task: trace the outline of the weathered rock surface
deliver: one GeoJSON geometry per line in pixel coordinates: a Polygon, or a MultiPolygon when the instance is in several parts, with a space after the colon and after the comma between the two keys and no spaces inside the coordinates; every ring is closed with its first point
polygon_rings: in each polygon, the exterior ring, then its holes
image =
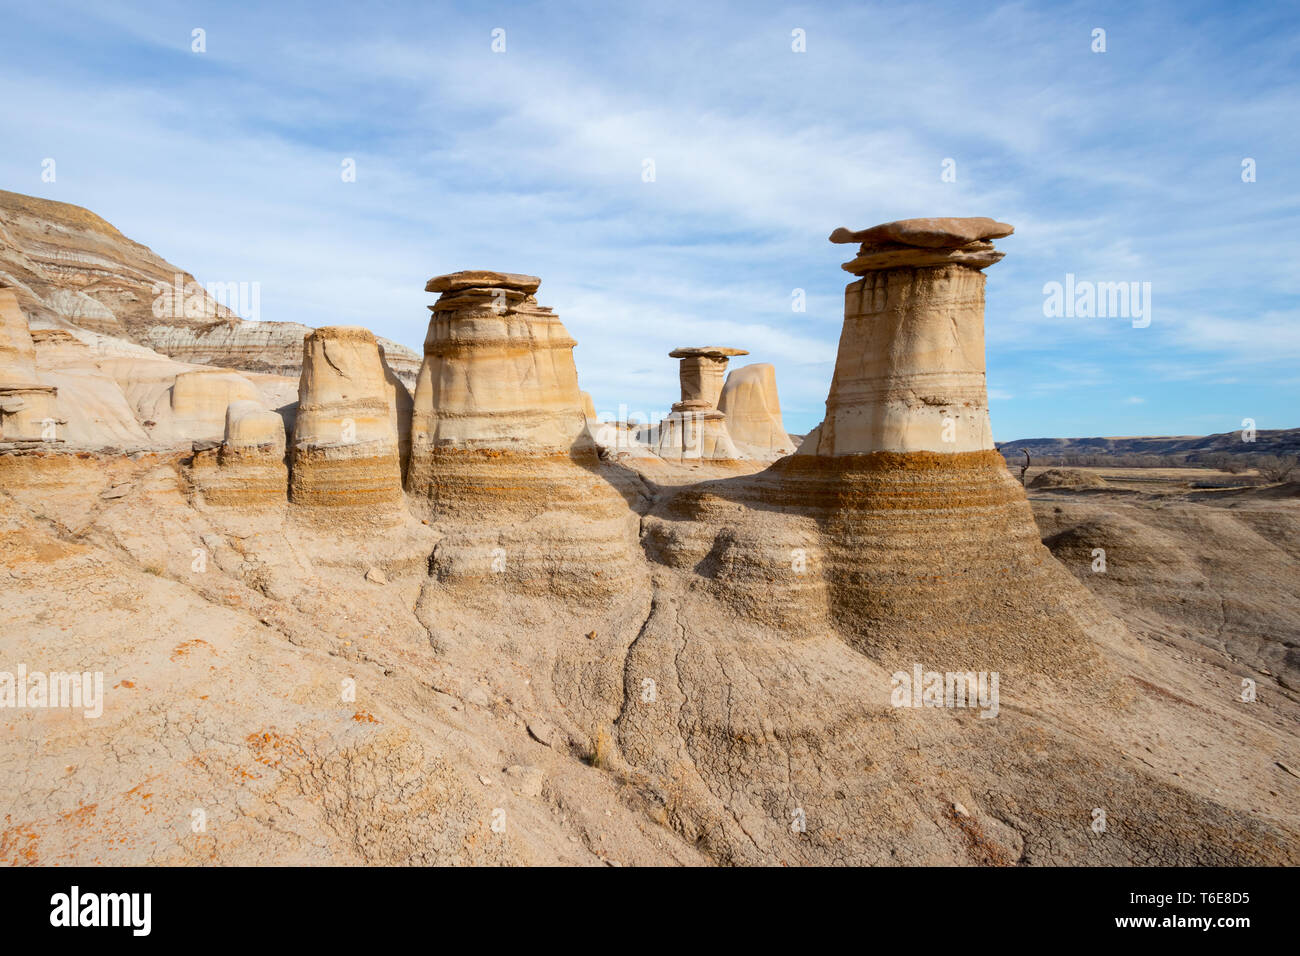
{"type": "Polygon", "coordinates": [[[413,467],[419,474],[432,451],[440,447],[514,449],[526,452],[567,452],[583,436],[585,421],[572,352],[575,343],[550,309],[539,305],[527,288],[536,289],[541,279],[478,271],[437,277],[427,284],[432,289],[447,287],[435,304],[425,343],[425,359],[415,391],[412,431],[413,467]],[[498,286],[481,285],[496,274],[508,277],[498,286]]]}
{"type": "Polygon", "coordinates": [[[168,400],[173,425],[187,436],[200,439],[222,438],[227,422],[227,409],[234,402],[258,403],[259,393],[251,382],[242,376],[229,371],[216,369],[194,369],[180,372],[172,381],[168,400]]]}
{"type": "Polygon", "coordinates": [[[1006,237],[1014,233],[1014,227],[987,217],[970,217],[966,218],[921,218],[895,221],[855,232],[839,227],[832,232],[829,239],[832,243],[889,243],[924,248],[957,248],[973,242],[1006,237]]]}
{"type": "MultiPolygon", "coordinates": [[[[415,406],[407,508],[383,502],[354,511],[385,514],[383,532],[338,510],[288,505],[243,454],[272,465],[279,435],[268,411],[244,399],[228,404],[221,447],[128,457],[21,447],[0,456],[0,641],[8,658],[51,670],[106,672],[103,718],[50,709],[8,713],[0,766],[9,787],[0,854],[2,863],[737,864],[1294,864],[1300,861],[1300,812],[1288,797],[1300,704],[1260,668],[1258,703],[1240,701],[1243,664],[1285,665],[1286,622],[1296,611],[1283,594],[1295,573],[1294,498],[1223,506],[1221,520],[1164,507],[1182,533],[1208,539],[1229,526],[1234,547],[1173,566],[1156,613],[1141,609],[1152,556],[1111,528],[1114,560],[1131,567],[1096,590],[1142,624],[1131,633],[1075,579],[1098,517],[1054,491],[1034,492],[1061,522],[1048,536],[1068,570],[1042,547],[1023,492],[991,448],[881,450],[856,423],[758,472],[753,462],[606,461],[595,454],[564,326],[534,300],[535,279],[482,272],[442,280],[415,406]],[[916,671],[1000,676],[1000,698],[905,707],[894,685],[916,671]],[[1266,567],[1262,593],[1234,601],[1217,584],[1179,609],[1177,591],[1229,573],[1241,544],[1241,580],[1266,567]],[[1202,630],[1198,656],[1186,653],[1174,628],[1202,630]],[[198,807],[208,814],[206,833],[182,825],[198,807]],[[1107,833],[1091,830],[1093,807],[1106,808],[1107,833]]],[[[306,345],[298,429],[329,454],[356,408],[395,475],[400,443],[398,398],[373,342],[355,330],[324,330],[306,345]]],[[[935,346],[934,287],[961,283],[936,274],[880,312],[847,309],[831,412],[869,403],[863,353],[879,349],[919,389],[927,371],[969,373],[968,355],[935,346]],[[865,315],[910,343],[896,347],[859,329],[865,315]]],[[[369,459],[347,457],[321,487],[324,499],[374,487],[369,459]]],[[[100,373],[144,357],[113,351],[100,373]]],[[[723,414],[696,396],[680,410],[723,414]]],[[[912,272],[972,271],[951,261],[912,272]]]]}
{"type": "Polygon", "coordinates": [[[697,460],[720,461],[734,461],[740,457],[728,431],[726,417],[722,412],[702,402],[680,402],[674,404],[673,409],[652,432],[656,452],[661,458],[671,461],[697,460]]]}
{"type": "Polygon", "coordinates": [[[1173,481],[1164,489],[1148,479],[1139,495],[1127,488],[1113,489],[1110,483],[1030,483],[1030,499],[1044,542],[1061,564],[1136,632],[1172,646],[1182,661],[1193,669],[1208,656],[1221,655],[1230,666],[1239,702],[1242,676],[1260,683],[1275,680],[1292,691],[1300,690],[1300,652],[1294,639],[1300,628],[1300,595],[1295,587],[1300,561],[1300,503],[1295,496],[1280,497],[1267,487],[1228,492],[1190,492],[1173,481]]]}
{"type": "Polygon", "coordinates": [[[709,346],[677,348],[669,356],[680,359],[681,400],[673,405],[670,414],[647,436],[660,457],[672,461],[699,459],[718,461],[731,461],[740,457],[727,428],[726,417],[716,408],[723,386],[729,357],[748,354],[746,350],[709,346]]]}
{"type": "MultiPolygon", "coordinates": [[[[152,348],[186,362],[221,366],[282,376],[300,375],[302,358],[301,341],[312,329],[299,323],[238,321],[195,328],[156,325],[149,331],[149,342],[152,348]]],[[[408,387],[414,386],[420,363],[419,355],[407,348],[377,335],[376,340],[395,375],[408,387]]]]}
{"type": "MultiPolygon", "coordinates": [[[[100,217],[81,207],[0,190],[0,284],[12,285],[33,329],[80,329],[142,345],[184,362],[296,377],[301,371],[301,340],[310,329],[296,323],[245,321],[226,304],[253,305],[253,285],[226,284],[219,301],[195,278],[124,235],[100,217]]],[[[410,386],[421,362],[416,352],[381,338],[391,368],[410,386]]]]}
{"type": "Polygon", "coordinates": [[[296,504],[311,506],[390,509],[400,505],[403,496],[396,396],[404,387],[387,372],[374,335],[363,328],[342,326],[320,328],[303,339],[303,357],[292,452],[291,497],[296,504]]]}
{"type": "Polygon", "coordinates": [[[33,333],[40,379],[58,388],[56,416],[60,421],[59,434],[71,448],[134,450],[188,447],[194,441],[221,441],[228,403],[247,399],[280,407],[280,379],[180,363],[138,345],[79,331],[45,329],[33,333]]]}
{"type": "Polygon", "coordinates": [[[719,400],[718,409],[725,415],[727,429],[740,454],[754,458],[768,458],[792,453],[796,448],[784,428],[776,383],[775,367],[767,363],[754,363],[734,370],[728,375],[719,400]]]}
{"type": "Polygon", "coordinates": [[[628,505],[639,493],[630,477],[602,465],[588,431],[572,353],[575,344],[557,316],[533,297],[539,278],[481,271],[437,277],[426,288],[443,291],[434,307],[414,402],[411,457],[406,486],[410,493],[429,502],[431,522],[446,534],[430,560],[438,579],[592,599],[619,587],[619,577],[634,574],[637,516],[628,505]]]}
{"type": "MultiPolygon", "coordinates": [[[[962,453],[994,449],[987,408],[983,321],[985,276],[979,270],[1002,255],[978,261],[913,262],[855,268],[863,277],[845,287],[845,319],[824,421],[804,440],[799,453],[826,455],[915,452],[962,453]]],[[[989,232],[979,219],[969,232],[989,232]]],[[[937,254],[927,247],[923,255],[937,254]]]]}
{"type": "Polygon", "coordinates": [[[10,288],[0,287],[0,442],[52,441],[58,437],[55,410],[57,388],[39,379],[36,369],[34,344],[26,320],[18,306],[16,295],[10,288]]]}
{"type": "Polygon", "coordinates": [[[257,401],[237,400],[227,406],[223,440],[218,448],[196,453],[191,464],[191,475],[206,504],[225,507],[255,508],[283,506],[288,497],[288,470],[286,464],[286,438],[283,418],[278,413],[265,409],[257,401]]]}
{"type": "Polygon", "coordinates": [[[702,401],[711,407],[716,407],[723,387],[729,358],[749,354],[746,350],[711,346],[701,347],[678,348],[669,353],[671,357],[680,359],[679,375],[681,386],[681,402],[702,401]]]}
{"type": "Polygon", "coordinates": [[[1029,482],[1028,487],[1035,489],[1064,488],[1074,489],[1095,488],[1106,488],[1106,481],[1099,476],[1088,472],[1073,469],[1049,469],[1036,476],[1029,482]]]}
{"type": "Polygon", "coordinates": [[[480,289],[500,289],[520,292],[526,295],[533,295],[540,286],[541,281],[539,277],[520,274],[498,272],[489,270],[463,270],[458,272],[434,277],[426,282],[425,292],[454,293],[480,289]]]}
{"type": "Polygon", "coordinates": [[[1005,255],[995,249],[989,240],[1013,234],[1013,226],[983,217],[965,218],[915,219],[887,223],[854,233],[840,226],[831,234],[830,241],[837,243],[861,242],[858,256],[841,267],[857,276],[877,270],[906,267],[928,267],[949,264],[962,264],[979,270],[999,261],[1005,255]]]}

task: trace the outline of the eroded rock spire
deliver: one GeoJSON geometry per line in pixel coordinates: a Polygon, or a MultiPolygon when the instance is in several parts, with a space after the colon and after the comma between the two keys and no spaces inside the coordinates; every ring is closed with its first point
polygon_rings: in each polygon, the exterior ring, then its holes
{"type": "Polygon", "coordinates": [[[861,243],[857,256],[841,267],[860,278],[846,286],[844,323],[824,422],[810,433],[800,449],[800,454],[841,455],[880,452],[963,452],[994,449],[987,408],[983,319],[985,278],[981,270],[1003,258],[989,240],[1012,234],[1014,227],[986,218],[925,218],[887,223],[854,233],[840,227],[829,236],[832,243],[861,243]]]}

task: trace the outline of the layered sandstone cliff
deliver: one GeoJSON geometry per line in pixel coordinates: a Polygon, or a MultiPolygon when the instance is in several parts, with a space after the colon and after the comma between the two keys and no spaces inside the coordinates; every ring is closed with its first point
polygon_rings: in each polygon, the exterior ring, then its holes
{"type": "Polygon", "coordinates": [[[25,318],[19,308],[16,296],[10,288],[0,287],[0,442],[53,441],[57,439],[57,423],[55,417],[56,388],[42,381],[37,375],[35,347],[25,318]]]}
{"type": "MultiPolygon", "coordinates": [[[[215,296],[193,276],[156,255],[150,248],[129,239],[100,217],[81,207],[0,190],[0,283],[11,286],[34,329],[79,329],[143,345],[179,361],[295,377],[301,372],[301,340],[311,329],[296,323],[245,321],[230,306],[245,312],[257,306],[261,294],[255,282],[222,283],[215,296]]],[[[390,366],[409,386],[418,372],[420,357],[408,348],[380,338],[390,366]]]]}

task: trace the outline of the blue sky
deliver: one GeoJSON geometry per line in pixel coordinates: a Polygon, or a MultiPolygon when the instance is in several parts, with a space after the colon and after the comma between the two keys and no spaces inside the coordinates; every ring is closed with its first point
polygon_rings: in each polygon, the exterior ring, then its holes
{"type": "Polygon", "coordinates": [[[599,408],[663,412],[678,395],[673,347],[710,344],[749,348],[748,360],[774,362],[788,430],[802,433],[821,419],[841,324],[847,248],[826,242],[830,230],[923,215],[987,215],[1016,225],[1003,261],[987,270],[988,381],[995,438],[1205,433],[1235,429],[1249,416],[1262,428],[1300,427],[1300,9],[1296,4],[1005,4],[529,3],[65,4],[6,4],[0,42],[0,88],[5,110],[0,187],[84,205],[203,281],[259,281],[262,319],[365,326],[419,350],[427,323],[425,279],[462,268],[487,268],[541,275],[540,303],[554,307],[576,339],[580,380],[599,408]],[[1151,282],[1151,325],[1139,329],[1126,318],[1044,317],[1044,285],[1070,273],[1082,280],[1151,282]],[[57,181],[41,182],[43,159],[56,159],[57,181]],[[206,53],[191,52],[193,29],[206,31],[206,53]],[[1242,159],[1256,160],[1256,182],[1242,182],[1242,159]],[[807,311],[791,311],[793,289],[806,290],[807,311]],[[1106,53],[1092,52],[1094,28],[1106,30],[1106,53]],[[356,182],[343,182],[342,161],[356,160],[356,182]],[[806,53],[791,50],[794,29],[805,31],[806,53]],[[505,53],[491,50],[495,28],[505,29],[505,53]],[[942,181],[944,159],[955,160],[956,181],[942,181]],[[654,160],[655,182],[643,182],[644,160],[654,160]]]}

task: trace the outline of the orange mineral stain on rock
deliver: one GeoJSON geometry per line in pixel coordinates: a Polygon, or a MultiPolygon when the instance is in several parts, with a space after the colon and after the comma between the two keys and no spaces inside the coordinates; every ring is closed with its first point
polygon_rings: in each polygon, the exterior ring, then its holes
{"type": "Polygon", "coordinates": [[[201,639],[194,639],[177,645],[173,650],[170,656],[170,661],[175,662],[181,660],[192,650],[200,646],[206,647],[210,647],[209,643],[201,639]]]}
{"type": "MultiPolygon", "coordinates": [[[[0,862],[9,865],[38,865],[40,861],[37,852],[40,839],[30,823],[9,826],[0,833],[0,862]]],[[[6,824],[11,819],[6,815],[6,824]]]]}
{"type": "Polygon", "coordinates": [[[266,766],[274,768],[281,766],[288,759],[304,759],[307,753],[294,741],[274,731],[249,734],[245,741],[252,750],[256,761],[266,766]]]}

